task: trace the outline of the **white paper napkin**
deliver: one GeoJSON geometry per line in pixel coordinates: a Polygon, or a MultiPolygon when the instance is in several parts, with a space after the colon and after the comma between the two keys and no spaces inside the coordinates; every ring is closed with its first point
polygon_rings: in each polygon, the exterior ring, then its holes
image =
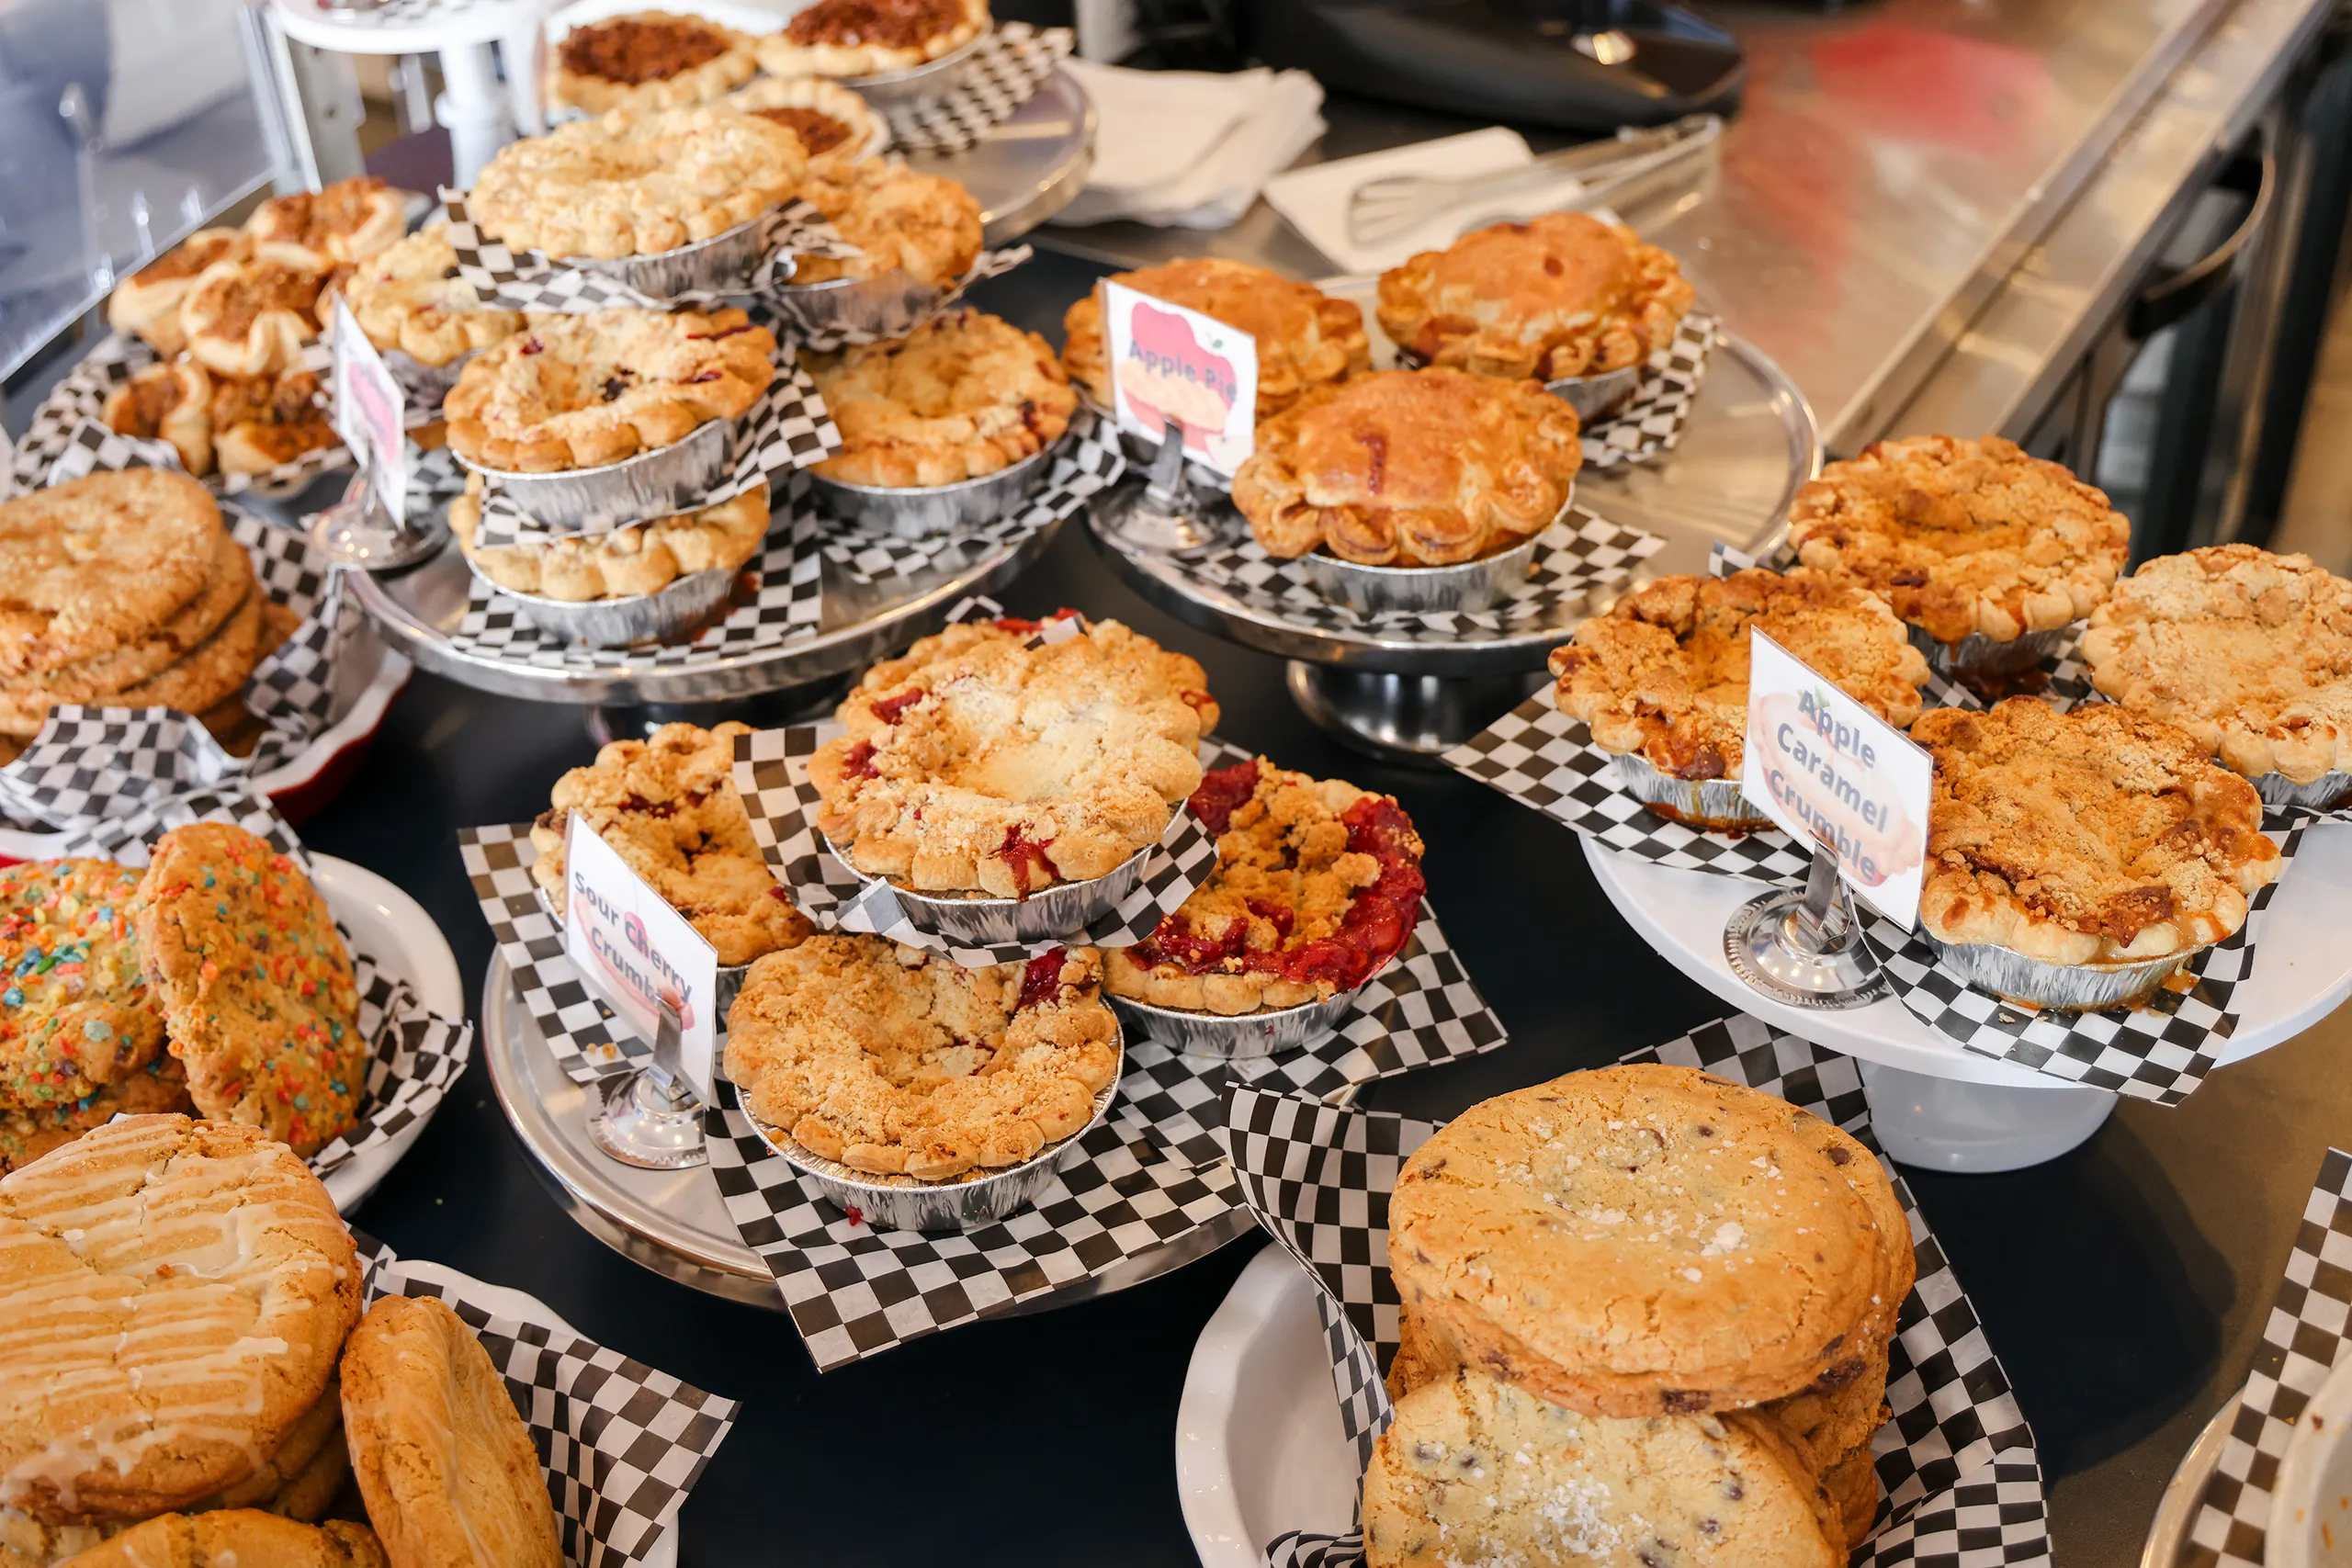
{"type": "Polygon", "coordinates": [[[1248,210],[1270,178],[1303,152],[1322,131],[1320,86],[1304,72],[1257,69],[1229,73],[1137,71],[1070,59],[1063,64],[1092,98],[1098,116],[1096,158],[1083,191],[1056,221],[1079,225],[1126,219],[1164,226],[1215,230],[1228,226],[1248,210]]]}
{"type": "Polygon", "coordinates": [[[1317,164],[1276,175],[1266,184],[1265,197],[1297,231],[1345,273],[1374,273],[1396,265],[1419,251],[1441,248],[1469,229],[1494,221],[1527,218],[1557,209],[1581,187],[1569,176],[1488,201],[1443,209],[1404,235],[1377,245],[1358,245],[1348,238],[1348,212],[1351,193],[1372,180],[1398,175],[1456,180],[1506,170],[1532,161],[1532,152],[1517,133],[1499,127],[1317,164]]]}

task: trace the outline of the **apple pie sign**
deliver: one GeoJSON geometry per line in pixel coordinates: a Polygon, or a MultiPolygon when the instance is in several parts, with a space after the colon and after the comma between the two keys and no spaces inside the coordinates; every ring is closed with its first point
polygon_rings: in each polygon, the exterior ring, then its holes
{"type": "Polygon", "coordinates": [[[1186,455],[1229,477],[1253,451],[1258,366],[1254,337],[1198,311],[1157,299],[1108,279],[1102,284],[1108,357],[1112,366],[1116,417],[1121,427],[1159,442],[1171,422],[1182,427],[1186,455]]]}

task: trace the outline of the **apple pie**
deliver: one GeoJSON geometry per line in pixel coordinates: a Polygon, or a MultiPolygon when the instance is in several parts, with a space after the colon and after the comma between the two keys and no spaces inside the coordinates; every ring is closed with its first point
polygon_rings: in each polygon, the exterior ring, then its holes
{"type": "Polygon", "coordinates": [[[1471,231],[1441,251],[1423,252],[1381,275],[1376,316],[1390,339],[1422,363],[1450,366],[1483,375],[1550,380],[1604,373],[1644,364],[1655,349],[1671,341],[1695,294],[1671,254],[1639,240],[1630,229],[1579,212],[1553,212],[1525,222],[1503,222],[1471,231]]]}
{"type": "Polygon", "coordinates": [[[707,17],[642,10],[574,26],[555,46],[548,84],[548,102],[597,115],[615,108],[660,109],[693,105],[717,98],[748,81],[758,68],[752,39],[707,17]]]}
{"type": "Polygon", "coordinates": [[[794,14],[783,28],[758,40],[761,67],[775,76],[858,77],[910,69],[937,59],[976,39],[989,26],[988,0],[819,0],[794,14]]]}
{"type": "Polygon", "coordinates": [[[1042,451],[1062,436],[1076,409],[1076,399],[1045,339],[967,307],[932,318],[900,340],[855,345],[835,355],[811,356],[808,367],[843,438],[841,453],[815,466],[815,473],[846,483],[899,488],[940,485],[986,476],[1042,451]]]}
{"type": "Polygon", "coordinates": [[[1217,864],[1208,880],[1136,946],[1104,952],[1105,987],[1111,993],[1154,1006],[1231,1016],[1320,1001],[1361,985],[1408,943],[1418,921],[1425,884],[1419,868],[1423,844],[1396,798],[1280,769],[1261,757],[1208,773],[1188,807],[1217,837],[1217,864]]]}
{"type": "Polygon", "coordinates": [[[2152,560],[2117,584],[2108,602],[2094,612],[2080,648],[2098,689],[2128,706],[2152,714],[2188,730],[2227,767],[2252,779],[2275,773],[2300,785],[2333,772],[2352,772],[2352,582],[2316,567],[2306,555],[2278,556],[2251,546],[2232,543],[2152,560]]]}
{"type": "Polygon", "coordinates": [[[479,545],[482,484],[480,475],[469,475],[465,491],[449,502],[448,522],[467,559],[495,585],[509,592],[572,603],[641,596],[660,592],[680,578],[705,570],[739,568],[758,552],[771,523],[768,495],[764,485],[712,506],[606,531],[502,546],[479,545]]]}
{"type": "MultiPolygon", "coordinates": [[[[1307,390],[1370,369],[1370,349],[1360,307],[1262,267],[1217,257],[1186,258],[1109,277],[1156,299],[1201,312],[1254,337],[1258,362],[1256,416],[1262,422],[1288,409],[1307,390]]],[[[1071,305],[1066,315],[1063,363],[1072,381],[1084,388],[1102,408],[1114,406],[1103,331],[1102,295],[1098,288],[1071,305]]]]}
{"type": "Polygon", "coordinates": [[[1232,497],[1261,547],[1277,558],[1293,558],[1320,548],[1344,561],[1408,568],[1456,564],[1510,549],[1547,527],[1566,505],[1582,459],[1576,413],[1535,382],[1491,378],[1448,367],[1374,372],[1310,392],[1257,431],[1256,449],[1234,476],[1232,497]]]}
{"type": "Polygon", "coordinates": [[[1030,647],[1038,626],[1020,621],[958,624],[917,642],[906,656],[876,666],[836,711],[844,731],[814,752],[809,773],[822,801],[818,825],[848,864],[868,876],[891,878],[918,891],[1023,898],[1056,884],[1101,878],[1157,841],[1204,777],[1197,747],[1219,714],[1200,664],[1110,620],[1085,623],[1076,634],[1030,647]]]}
{"type": "Polygon", "coordinates": [[[2040,699],[2017,696],[1984,712],[1943,707],[1922,716],[1910,733],[1935,759],[1935,774],[1920,919],[1928,932],[1945,942],[1992,944],[2046,964],[2076,965],[2157,960],[2225,940],[2244,926],[2250,895],[2276,878],[2284,865],[2278,847],[2261,832],[2262,802],[2250,783],[2211,761],[2207,747],[2184,729],[2121,705],[2088,703],[2062,715],[2040,699]]]}
{"type": "Polygon", "coordinates": [[[439,367],[512,335],[525,325],[522,312],[485,307],[478,291],[459,275],[455,249],[441,228],[430,228],[403,239],[359,265],[341,288],[342,297],[360,329],[379,351],[401,351],[424,367],[439,367]]]}
{"type": "Polygon", "coordinates": [[[880,278],[897,273],[937,289],[959,282],[973,267],[983,243],[982,210],[977,199],[957,181],[879,159],[865,159],[814,171],[799,193],[861,254],[845,257],[797,255],[790,286],[805,286],[838,280],[880,278]]]}

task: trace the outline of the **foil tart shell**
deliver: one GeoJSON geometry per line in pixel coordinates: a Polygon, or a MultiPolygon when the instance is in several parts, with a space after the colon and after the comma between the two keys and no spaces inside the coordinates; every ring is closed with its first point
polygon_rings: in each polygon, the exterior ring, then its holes
{"type": "Polygon", "coordinates": [[[2011,674],[2035,667],[2059,651],[2076,626],[2072,626],[2027,632],[2013,639],[2002,640],[1973,633],[1956,643],[1940,642],[1915,625],[1907,627],[1911,643],[1924,654],[1934,672],[1953,679],[1974,674],[2011,674]]]}
{"type": "Polygon", "coordinates": [[[899,70],[842,79],[842,85],[853,88],[878,109],[916,105],[943,98],[958,85],[971,58],[991,36],[991,29],[985,28],[969,40],[936,59],[899,70]]]}
{"type": "Polygon", "coordinates": [[[495,593],[515,606],[517,613],[540,629],[569,643],[599,648],[616,648],[667,639],[708,620],[728,602],[738,569],[719,568],[684,575],[654,593],[586,601],[563,601],[503,588],[475,568],[475,575],[495,593]]]}
{"type": "Polygon", "coordinates": [[[1621,787],[1663,818],[1705,830],[1742,833],[1779,829],[1777,824],[1745,795],[1737,778],[1691,780],[1670,776],[1636,753],[1614,753],[1611,763],[1621,787]]]}
{"type": "Polygon", "coordinates": [[[1489,607],[1529,579],[1542,530],[1511,548],[1476,560],[1442,567],[1406,568],[1358,564],[1314,551],[1296,558],[1295,563],[1312,586],[1325,598],[1363,614],[1471,612],[1489,607]]]}
{"type": "Polygon", "coordinates": [[[1922,924],[1917,931],[1943,969],[1976,988],[2013,1002],[2050,1010],[2095,1011],[2138,1005],[2155,992],[2181,965],[2204,949],[2200,947],[2158,959],[2076,965],[2051,964],[1991,943],[1949,943],[1936,937],[1922,924]]]}
{"type": "Polygon", "coordinates": [[[898,487],[857,484],[833,479],[813,470],[808,474],[813,489],[831,512],[845,521],[910,539],[952,535],[1006,516],[1045,486],[1059,441],[990,474],[938,486],[898,487]]]}
{"type": "Polygon", "coordinates": [[[1054,1183],[1067,1159],[1078,1152],[1084,1135],[1103,1122],[1116,1098],[1125,1064],[1123,1036],[1117,1045],[1118,1064],[1109,1083],[1094,1096],[1092,1115],[1085,1127],[1018,1165],[937,1181],[866,1172],[824,1157],[797,1144],[784,1131],[745,1115],[766,1146],[812,1183],[835,1206],[855,1214],[875,1230],[947,1232],[975,1229],[996,1223],[1037,1201],[1054,1183]]]}
{"type": "Polygon", "coordinates": [[[1327,999],[1282,1009],[1261,1009],[1246,1014],[1222,1015],[1202,1010],[1159,1007],[1104,990],[1103,996],[1127,1028],[1182,1055],[1233,1060],[1261,1059],[1320,1043],[1334,1034],[1365,987],[1394,962],[1393,954],[1361,983],[1327,999]]]}
{"type": "Polygon", "coordinates": [[[1555,378],[1545,383],[1546,389],[1574,408],[1581,424],[1589,426],[1612,417],[1632,401],[1640,386],[1645,365],[1638,363],[1615,370],[1590,375],[1555,378]]]}
{"type": "MultiPolygon", "coordinates": [[[[745,964],[735,965],[719,964],[717,968],[714,993],[714,1015],[720,1036],[724,1036],[727,1020],[752,965],[745,964]]],[[[560,930],[563,921],[546,889],[534,882],[533,891],[539,908],[560,930]]]]}
{"type": "Polygon", "coordinates": [[[823,338],[837,334],[848,341],[900,339],[936,312],[948,290],[924,283],[899,268],[877,277],[833,279],[811,284],[787,284],[761,296],[788,323],[805,336],[823,338]]]}
{"type": "Polygon", "coordinates": [[[2300,807],[2323,812],[2352,800],[2352,772],[2330,771],[2309,782],[2298,784],[2281,773],[2273,772],[2250,778],[2267,807],[2300,807]]]}
{"type": "Polygon", "coordinates": [[[501,469],[477,464],[453,453],[461,466],[495,484],[528,516],[551,532],[605,530],[701,507],[708,492],[728,478],[733,422],[711,419],[675,443],[607,465],[538,472],[501,469]]]}
{"type": "Polygon", "coordinates": [[[667,300],[691,294],[741,295],[750,293],[750,279],[766,252],[762,228],[767,215],[763,213],[706,239],[660,253],[607,258],[576,256],[564,258],[562,265],[611,276],[649,298],[667,300]]]}
{"type": "MultiPolygon", "coordinates": [[[[970,897],[918,892],[893,882],[893,892],[911,924],[926,933],[969,946],[1008,945],[1040,946],[1083,940],[1088,926],[1115,908],[1138,884],[1145,865],[1159,846],[1155,840],[1103,876],[1075,882],[1058,882],[1023,899],[976,895],[970,897]]],[[[859,871],[844,853],[826,840],[828,852],[864,885],[889,880],[859,871]]]]}

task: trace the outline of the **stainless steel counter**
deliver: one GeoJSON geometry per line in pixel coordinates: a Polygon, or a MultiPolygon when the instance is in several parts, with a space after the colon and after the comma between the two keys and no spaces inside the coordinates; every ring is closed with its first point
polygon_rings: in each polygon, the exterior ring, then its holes
{"type": "MultiPolygon", "coordinates": [[[[2277,88],[2280,73],[2332,10],[2332,0],[1894,0],[1824,16],[1758,4],[1701,6],[1740,32],[1751,57],[1751,85],[1709,182],[1643,223],[1649,235],[1673,250],[1731,328],[1770,353],[1806,391],[1833,451],[1849,451],[1903,422],[1906,403],[1936,410],[1950,429],[2000,429],[2037,400],[2127,288],[2215,152],[2277,88]],[[1999,324],[1969,337],[1971,321],[1999,324]]],[[[1303,276],[1335,270],[1262,202],[1232,230],[1211,235],[1122,224],[1039,232],[1042,243],[1129,266],[1202,251],[1260,261],[1303,276]]],[[[1331,129],[1308,159],[1336,158],[1464,128],[1445,117],[1337,97],[1325,109],[1331,129]]]]}

